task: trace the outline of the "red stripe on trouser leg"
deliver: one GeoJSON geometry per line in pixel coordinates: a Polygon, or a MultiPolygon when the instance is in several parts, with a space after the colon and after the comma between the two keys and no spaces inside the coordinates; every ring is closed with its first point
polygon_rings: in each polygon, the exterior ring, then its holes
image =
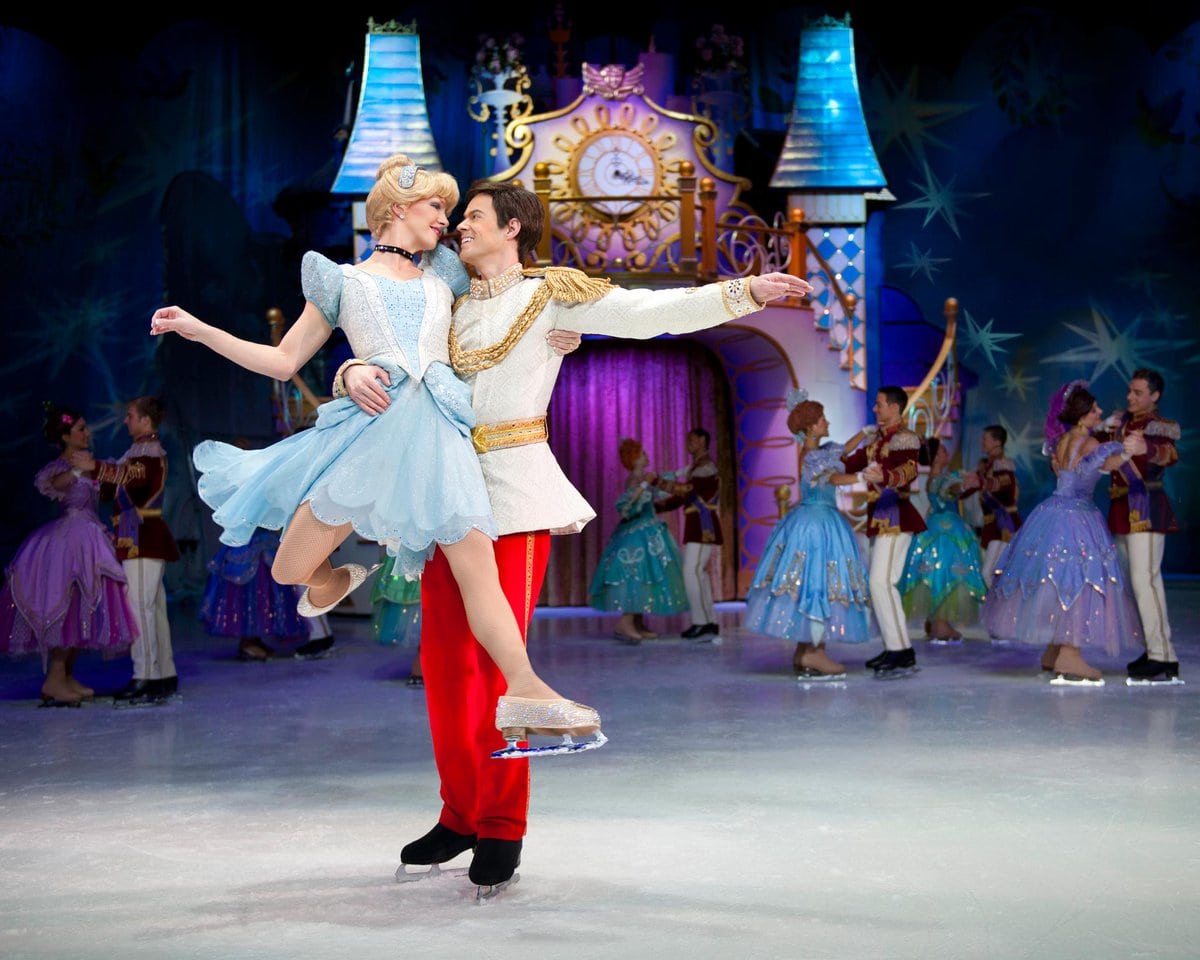
{"type": "MultiPolygon", "coordinates": [[[[494,759],[489,755],[506,744],[495,724],[496,701],[505,691],[504,678],[469,629],[459,589],[440,548],[426,565],[421,580],[421,628],[420,653],[435,761],[441,782],[442,811],[439,822],[455,832],[509,840],[521,839],[526,831],[529,796],[529,770],[527,759],[494,759]]],[[[504,535],[494,543],[501,588],[524,632],[532,615],[548,564],[551,537],[547,532],[504,535]]]]}

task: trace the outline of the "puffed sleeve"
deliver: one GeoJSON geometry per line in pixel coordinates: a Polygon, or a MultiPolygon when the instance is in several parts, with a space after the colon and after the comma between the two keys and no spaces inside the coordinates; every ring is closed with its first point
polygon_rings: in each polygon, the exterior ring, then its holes
{"type": "Polygon", "coordinates": [[[39,493],[53,500],[60,501],[65,500],[66,492],[55,488],[52,483],[55,478],[63,473],[71,470],[71,466],[66,460],[56,459],[38,471],[35,477],[34,484],[39,493]]]}
{"type": "Polygon", "coordinates": [[[470,288],[470,278],[458,255],[448,246],[440,243],[432,249],[423,253],[420,264],[423,269],[428,270],[441,279],[450,287],[455,299],[467,293],[470,288]]]}
{"type": "Polygon", "coordinates": [[[1117,441],[1110,441],[1101,443],[1090,453],[1084,459],[1089,467],[1096,465],[1097,467],[1110,457],[1122,453],[1124,448],[1122,443],[1117,441]]]}
{"type": "Polygon", "coordinates": [[[339,266],[333,261],[316,251],[307,251],[302,259],[301,272],[302,289],[306,300],[313,303],[320,311],[331,328],[336,328],[340,307],[340,298],[344,276],[339,266]]]}

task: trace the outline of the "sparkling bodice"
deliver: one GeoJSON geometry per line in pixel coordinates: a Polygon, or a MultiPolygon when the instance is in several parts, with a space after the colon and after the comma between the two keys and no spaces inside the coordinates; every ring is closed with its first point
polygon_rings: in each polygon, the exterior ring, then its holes
{"type": "Polygon", "coordinates": [[[802,468],[800,502],[809,505],[819,503],[836,507],[836,488],[829,482],[832,474],[844,472],[841,458],[844,452],[844,445],[836,443],[828,442],[816,449],[810,451],[805,455],[802,468]]]}
{"type": "Polygon", "coordinates": [[[311,250],[302,260],[302,285],[306,299],[315,304],[330,324],[343,330],[356,357],[376,363],[382,360],[390,361],[416,379],[421,379],[431,362],[449,363],[448,342],[452,294],[445,281],[429,272],[407,281],[378,276],[353,265],[340,265],[311,250]]]}
{"type": "Polygon", "coordinates": [[[926,491],[929,499],[931,513],[944,511],[950,509],[957,511],[957,494],[963,478],[961,472],[942,472],[944,473],[929,478],[926,491]]]}
{"type": "Polygon", "coordinates": [[[1096,449],[1081,458],[1073,469],[1063,469],[1059,472],[1054,496],[1090,500],[1092,499],[1097,482],[1104,473],[1102,467],[1104,461],[1115,454],[1119,454],[1123,448],[1122,443],[1113,441],[1100,444],[1096,449]]]}

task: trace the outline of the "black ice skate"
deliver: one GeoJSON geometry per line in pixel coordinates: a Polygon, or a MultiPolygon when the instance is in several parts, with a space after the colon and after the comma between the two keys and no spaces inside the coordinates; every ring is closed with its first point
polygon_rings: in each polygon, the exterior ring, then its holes
{"type": "Polygon", "coordinates": [[[441,869],[440,864],[450,861],[464,852],[476,848],[477,839],[474,834],[466,835],[458,833],[438,823],[426,835],[406,845],[401,852],[402,862],[395,875],[397,882],[408,882],[425,879],[432,879],[442,874],[460,876],[466,873],[466,868],[441,869]],[[428,867],[428,870],[409,871],[408,866],[428,867]]]}
{"type": "Polygon", "coordinates": [[[878,666],[874,667],[874,678],[882,680],[896,679],[913,675],[920,670],[916,665],[914,650],[910,648],[896,651],[888,651],[883,660],[878,666]]]}
{"type": "Polygon", "coordinates": [[[477,887],[476,899],[480,901],[490,899],[503,889],[519,881],[519,875],[515,872],[521,861],[522,840],[505,840],[494,838],[479,838],[468,873],[469,878],[477,887]]]}
{"type": "Polygon", "coordinates": [[[334,639],[331,635],[309,641],[298,647],[294,653],[294,658],[300,660],[314,660],[327,658],[332,655],[334,639]]]}
{"type": "Polygon", "coordinates": [[[1126,684],[1130,686],[1156,686],[1183,685],[1184,681],[1179,678],[1179,665],[1177,661],[1161,661],[1149,657],[1147,653],[1143,654],[1127,665],[1127,673],[1126,684]]]}
{"type": "Polygon", "coordinates": [[[873,670],[882,665],[888,657],[889,652],[886,648],[875,656],[865,662],[864,666],[867,669],[873,670]]]}
{"type": "Polygon", "coordinates": [[[112,695],[114,707],[119,708],[157,706],[167,703],[160,680],[132,679],[126,686],[112,695]]]}

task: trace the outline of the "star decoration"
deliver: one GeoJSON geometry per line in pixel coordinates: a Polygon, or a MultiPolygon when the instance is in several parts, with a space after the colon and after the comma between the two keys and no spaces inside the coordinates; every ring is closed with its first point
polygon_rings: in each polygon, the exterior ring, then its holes
{"type": "Polygon", "coordinates": [[[1035,455],[1040,457],[1044,438],[1040,427],[1035,427],[1027,421],[1018,432],[1002,413],[997,419],[1007,432],[1007,439],[1005,443],[1005,454],[1013,460],[1016,467],[1025,471],[1026,477],[1035,472],[1035,455]]]}
{"type": "Polygon", "coordinates": [[[952,176],[947,183],[942,184],[933,173],[927,162],[923,161],[924,185],[909,181],[921,194],[921,198],[897,205],[896,209],[924,209],[926,213],[923,228],[936,216],[940,216],[952,230],[956,237],[961,238],[957,220],[962,199],[987,197],[989,193],[966,193],[952,189],[957,178],[952,176]]]}
{"type": "Polygon", "coordinates": [[[1017,338],[1023,334],[993,332],[994,319],[989,319],[982,328],[968,311],[964,310],[965,327],[960,328],[967,346],[964,357],[968,356],[977,349],[983,353],[992,369],[997,369],[996,354],[1007,352],[1007,348],[999,346],[1001,342],[1017,338]]]}
{"type": "Polygon", "coordinates": [[[910,251],[908,260],[897,263],[897,267],[910,269],[910,278],[920,272],[924,273],[928,282],[933,283],[933,274],[941,269],[938,264],[950,262],[950,258],[934,258],[931,250],[923,251],[919,250],[915,243],[910,240],[910,251]]]}
{"type": "Polygon", "coordinates": [[[1150,356],[1167,351],[1179,351],[1194,344],[1193,340],[1163,339],[1144,339],[1137,336],[1142,320],[1140,316],[1123,330],[1119,330],[1110,317],[1093,303],[1091,307],[1093,330],[1089,331],[1074,324],[1064,323],[1065,327],[1078,335],[1085,344],[1042,359],[1041,363],[1080,364],[1094,364],[1092,372],[1088,379],[1091,384],[1111,368],[1125,380],[1137,368],[1150,365],[1150,356]]]}
{"type": "Polygon", "coordinates": [[[1169,331],[1181,325],[1190,316],[1186,313],[1175,313],[1164,307],[1159,306],[1151,309],[1147,318],[1147,323],[1165,331],[1169,331]]]}
{"type": "Polygon", "coordinates": [[[1025,401],[1033,383],[1039,382],[1040,378],[1036,376],[1029,376],[1024,373],[1023,369],[1006,366],[1003,371],[1001,383],[1006,395],[1010,396],[1017,395],[1021,401],[1025,401]]]}
{"type": "Polygon", "coordinates": [[[934,127],[974,109],[975,105],[967,103],[920,101],[917,97],[918,68],[913,66],[903,87],[896,84],[884,70],[877,74],[871,82],[870,111],[872,118],[871,128],[880,132],[880,154],[895,142],[912,161],[924,160],[926,144],[944,147],[949,146],[929,132],[934,127]]]}

